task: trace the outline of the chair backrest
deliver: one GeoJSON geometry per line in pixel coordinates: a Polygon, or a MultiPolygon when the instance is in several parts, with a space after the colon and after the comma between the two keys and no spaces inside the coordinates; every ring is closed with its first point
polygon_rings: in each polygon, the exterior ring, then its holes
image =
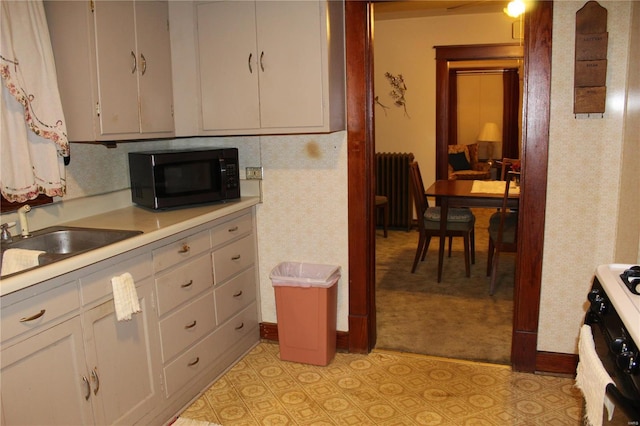
{"type": "Polygon", "coordinates": [[[519,159],[507,158],[503,158],[501,161],[501,180],[505,180],[507,176],[507,172],[512,169],[511,168],[513,164],[520,161],[519,159]]]}
{"type": "Polygon", "coordinates": [[[428,202],[425,194],[424,183],[423,183],[419,167],[417,161],[412,161],[409,166],[409,175],[410,185],[413,196],[416,211],[418,226],[421,230],[424,226],[424,222],[423,218],[425,212],[428,207],[428,202]]]}
{"type": "MultiPolygon", "coordinates": [[[[498,231],[498,239],[495,245],[502,246],[503,242],[503,236],[504,226],[506,219],[507,214],[518,214],[513,212],[509,213],[507,207],[509,196],[509,191],[512,180],[515,180],[516,177],[520,175],[520,172],[509,171],[505,173],[505,189],[503,197],[502,208],[500,212],[500,219],[498,231]]],[[[517,225],[514,230],[514,242],[517,241],[517,225]]],[[[505,166],[503,162],[503,174],[505,166]]]]}

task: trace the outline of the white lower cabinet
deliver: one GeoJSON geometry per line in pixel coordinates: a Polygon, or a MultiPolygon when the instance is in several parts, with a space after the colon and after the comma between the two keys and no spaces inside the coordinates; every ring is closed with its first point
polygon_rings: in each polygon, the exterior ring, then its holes
{"type": "Polygon", "coordinates": [[[0,301],[1,331],[0,373],[2,382],[0,389],[0,425],[102,425],[167,424],[193,399],[259,341],[258,312],[256,297],[257,269],[255,265],[256,244],[252,209],[233,214],[84,268],[2,297],[0,301]],[[110,279],[126,272],[133,276],[141,309],[129,320],[117,321],[110,279]]]}
{"type": "Polygon", "coordinates": [[[92,384],[91,399],[97,424],[113,425],[132,425],[149,413],[162,401],[158,373],[159,364],[157,323],[152,305],[152,295],[153,283],[151,279],[147,279],[136,286],[141,312],[133,315],[131,320],[117,321],[112,299],[103,303],[83,313],[83,323],[88,373],[92,384]]]}
{"type": "Polygon", "coordinates": [[[1,378],[2,425],[85,425],[94,423],[91,402],[90,378],[85,363],[81,318],[77,316],[8,348],[3,348],[1,355],[2,361],[1,378]]]}
{"type": "MultiPolygon", "coordinates": [[[[29,299],[8,307],[1,317],[9,332],[13,321],[18,327],[25,323],[34,323],[36,333],[15,344],[3,344],[0,375],[2,379],[2,416],[4,425],[24,424],[36,425],[133,424],[156,406],[160,400],[159,381],[157,375],[159,364],[157,325],[151,299],[153,286],[152,280],[148,278],[136,285],[142,312],[134,315],[130,321],[116,321],[113,299],[109,298],[96,306],[78,310],[78,282],[72,282],[35,297],[37,301],[36,309],[30,308],[34,302],[29,299]],[[60,307],[63,300],[76,309],[76,315],[54,326],[37,328],[37,322],[44,322],[47,315],[57,311],[71,312],[60,307]]],[[[55,317],[50,321],[55,324],[55,317]]]]}

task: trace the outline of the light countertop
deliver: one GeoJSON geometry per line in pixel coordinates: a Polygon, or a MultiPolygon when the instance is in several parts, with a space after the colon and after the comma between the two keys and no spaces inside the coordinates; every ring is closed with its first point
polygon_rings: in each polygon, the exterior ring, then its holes
{"type": "Polygon", "coordinates": [[[125,240],[60,261],[0,279],[0,297],[44,281],[90,265],[117,255],[146,245],[188,229],[253,206],[259,203],[260,197],[243,197],[238,200],[234,200],[222,203],[162,211],[155,211],[135,206],[131,206],[76,220],[58,224],[63,226],[67,226],[112,229],[138,230],[144,233],[125,240]]]}

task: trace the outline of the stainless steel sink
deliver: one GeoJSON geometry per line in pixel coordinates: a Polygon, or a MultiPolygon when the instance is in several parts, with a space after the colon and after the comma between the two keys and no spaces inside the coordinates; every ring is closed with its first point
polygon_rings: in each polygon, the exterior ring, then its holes
{"type": "MultiPolygon", "coordinates": [[[[33,232],[29,237],[16,236],[10,241],[2,241],[0,245],[0,251],[3,256],[6,249],[15,248],[44,251],[45,253],[39,256],[40,266],[54,262],[92,250],[97,249],[140,234],[143,231],[129,230],[120,230],[89,228],[55,226],[33,232]]],[[[0,267],[2,261],[0,255],[0,267]]]]}

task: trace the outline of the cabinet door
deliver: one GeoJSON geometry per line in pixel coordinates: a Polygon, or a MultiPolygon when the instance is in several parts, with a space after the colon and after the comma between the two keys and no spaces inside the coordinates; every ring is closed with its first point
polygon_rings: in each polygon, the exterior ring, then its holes
{"type": "Polygon", "coordinates": [[[76,425],[93,424],[93,419],[88,378],[85,363],[81,322],[79,317],[75,317],[6,349],[1,351],[1,367],[2,387],[0,388],[3,425],[76,425]]]}
{"type": "Polygon", "coordinates": [[[136,54],[135,35],[135,23],[133,1],[95,1],[94,18],[95,22],[98,93],[100,105],[100,135],[114,135],[140,132],[138,109],[138,96],[137,71],[140,64],[136,54]]]}
{"type": "Polygon", "coordinates": [[[197,4],[198,41],[202,112],[202,130],[255,129],[260,128],[260,117],[258,95],[258,86],[259,60],[256,48],[255,3],[250,1],[222,1],[197,4]]]}
{"type": "Polygon", "coordinates": [[[140,129],[142,133],[173,132],[174,128],[172,109],[172,83],[170,41],[168,23],[168,6],[166,0],[158,1],[135,1],[135,11],[137,42],[140,107],[140,129]]]}
{"type": "Polygon", "coordinates": [[[326,20],[322,20],[320,3],[316,1],[300,1],[270,2],[256,1],[256,17],[260,78],[260,108],[262,128],[323,126],[323,72],[322,53],[323,45],[321,25],[327,25],[326,20]]]}
{"type": "Polygon", "coordinates": [[[153,309],[152,300],[152,279],[145,279],[136,288],[142,312],[133,315],[130,321],[117,321],[115,313],[113,299],[86,312],[83,317],[88,369],[92,378],[94,408],[97,424],[133,424],[160,404],[160,363],[159,358],[160,350],[156,314],[153,309]]]}

